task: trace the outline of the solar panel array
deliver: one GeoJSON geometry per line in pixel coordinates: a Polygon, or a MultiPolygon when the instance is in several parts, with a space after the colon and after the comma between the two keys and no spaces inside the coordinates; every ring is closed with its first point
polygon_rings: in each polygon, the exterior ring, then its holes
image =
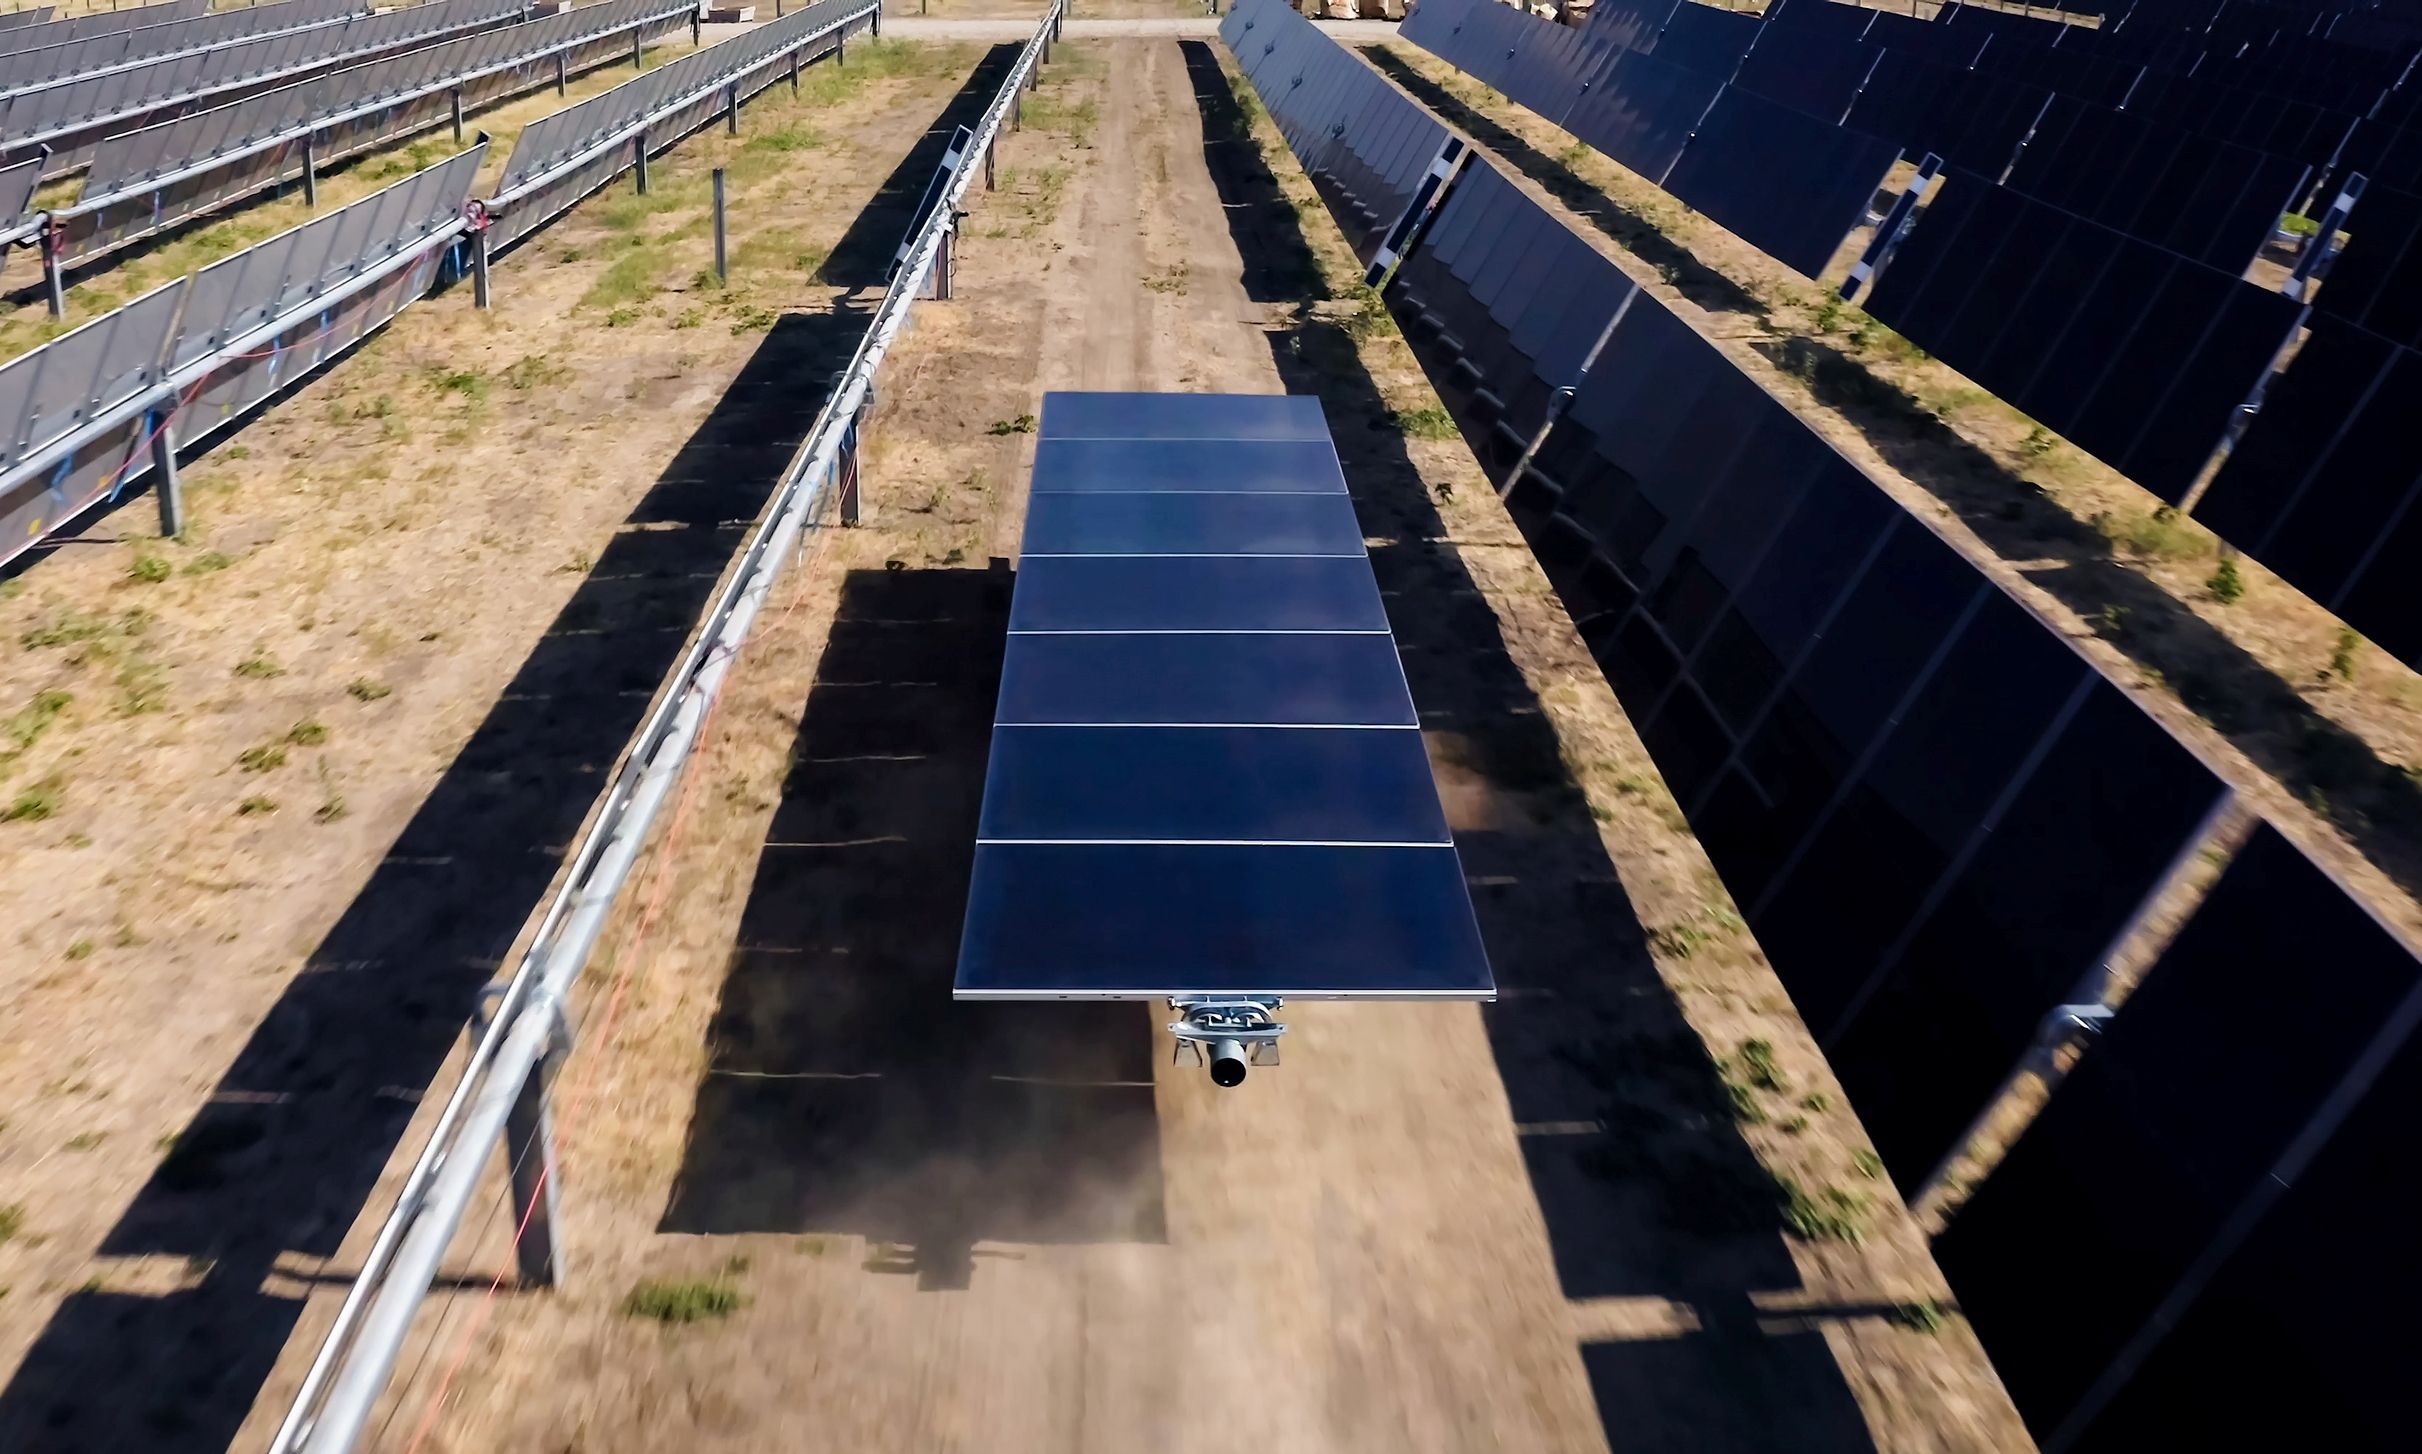
{"type": "Polygon", "coordinates": [[[2050,1101],[1936,1242],[1936,1256],[2036,1436],[2081,1452],[2181,1448],[2400,1448],[2408,1441],[2401,1295],[2422,1289],[2403,1218],[2412,1191],[2411,1111],[2422,1091],[2422,1046],[2411,1037],[2421,986],[2414,957],[2343,888],[2272,827],[2261,827],[2050,1101]]]}
{"type": "Polygon", "coordinates": [[[2422,483],[2422,455],[2413,425],[2422,410],[2422,355],[2326,314],[2315,318],[2294,364],[2273,386],[2261,410],[2193,510],[2194,516],[2403,661],[2422,661],[2422,606],[2408,572],[2422,523],[2414,508],[2422,483]]]}
{"type": "Polygon", "coordinates": [[[0,367],[0,477],[0,564],[39,544],[47,531],[81,513],[116,488],[120,469],[139,452],[148,430],[140,413],[40,472],[21,477],[17,465],[46,454],[105,411],[157,390],[164,351],[173,331],[188,279],[177,279],[0,367]]]}
{"type": "Polygon", "coordinates": [[[1491,0],[1426,0],[1401,27],[1405,37],[1479,78],[1654,182],[1770,255],[1809,275],[1821,271],[1865,213],[1897,157],[1896,147],[1851,133],[1729,82],[1762,30],[1755,17],[1687,3],[1673,10],[1643,49],[1627,52],[1596,29],[1563,28],[1491,0]]]}
{"type": "Polygon", "coordinates": [[[1146,998],[1195,993],[1334,997],[1492,997],[1493,981],[1351,500],[1317,400],[1298,396],[1051,393],[1044,402],[955,990],[961,998],[1146,998]]]}
{"type": "Polygon", "coordinates": [[[877,0],[816,0],[813,4],[690,54],[532,123],[521,132],[500,182],[489,244],[500,249],[534,229],[632,164],[627,146],[604,151],[568,171],[564,165],[647,124],[650,150],[659,150],[714,118],[723,105],[724,88],[734,88],[742,101],[780,78],[776,65],[795,56],[800,65],[827,55],[848,36],[872,25],[877,0]],[[551,174],[542,193],[527,190],[540,174],[551,174]]]}
{"type": "Polygon", "coordinates": [[[510,26],[421,49],[110,139],[97,148],[79,202],[55,212],[67,262],[82,261],[302,173],[305,137],[310,137],[320,167],[446,120],[457,93],[466,111],[553,81],[559,57],[573,73],[628,56],[634,42],[685,28],[695,8],[683,0],[609,0],[522,25],[510,26]]]}
{"type": "Polygon", "coordinates": [[[0,54],[56,45],[108,33],[154,27],[203,15],[210,9],[210,0],[166,0],[162,3],[92,12],[87,15],[11,27],[0,35],[0,54]]]}
{"type": "Polygon", "coordinates": [[[180,438],[190,441],[232,420],[350,345],[425,292],[461,225],[461,213],[484,153],[483,144],[144,296],[0,368],[0,418],[9,422],[0,443],[0,563],[38,544],[48,533],[140,477],[151,466],[146,446],[154,429],[173,411],[180,438]]]}
{"type": "Polygon", "coordinates": [[[2251,398],[2296,328],[2303,305],[2278,293],[2095,224],[1955,168],[1932,199],[1865,300],[1866,311],[2001,398],[2164,498],[2180,499],[2221,443],[2238,408],[2251,398]]]}
{"type": "Polygon", "coordinates": [[[0,103],[0,156],[26,155],[48,146],[47,176],[64,175],[88,163],[93,150],[107,134],[168,120],[235,92],[303,78],[348,62],[358,63],[413,46],[510,21],[523,14],[522,0],[429,0],[425,3],[332,25],[224,44],[206,51],[79,78],[18,94],[0,103]]]}
{"type": "MultiPolygon", "coordinates": [[[[199,15],[159,25],[94,34],[56,44],[0,51],[0,94],[10,94],[93,73],[139,64],[145,61],[197,53],[245,40],[332,25],[369,12],[365,0],[278,0],[274,3],[199,15]]],[[[0,44],[35,34],[31,30],[0,34],[0,44]]]]}
{"type": "Polygon", "coordinates": [[[2220,781],[2066,642],[1543,206],[1485,165],[1467,165],[1391,286],[1418,352],[1462,416],[1510,420],[1496,438],[1509,455],[1548,417],[1547,391],[1579,381],[1568,412],[1555,419],[1508,502],[1794,1001],[1817,1034],[1895,1178],[1910,1185],[1930,1171],[2032,1041],[2043,1018],[2102,956],[2220,799],[2220,781]]]}
{"type": "Polygon", "coordinates": [[[1293,24],[1272,5],[1250,4],[1232,8],[1221,28],[1241,66],[1270,102],[1271,116],[1298,155],[1308,176],[1334,196],[1351,199],[1356,209],[1346,230],[1365,264],[1374,260],[1388,227],[1403,214],[1449,137],[1443,125],[1296,15],[1293,24]]]}
{"type": "Polygon", "coordinates": [[[464,208],[487,147],[484,142],[371,195],[196,273],[170,355],[171,369],[186,369],[235,343],[252,340],[188,392],[180,422],[181,436],[192,440],[233,422],[346,349],[426,294],[459,233],[464,208]],[[348,286],[406,255],[410,264],[384,272],[369,287],[348,286]],[[259,335],[281,316],[292,320],[266,338],[259,335]]]}
{"type": "Polygon", "coordinates": [[[0,31],[13,30],[46,22],[52,18],[54,7],[46,5],[0,14],[0,31]]]}

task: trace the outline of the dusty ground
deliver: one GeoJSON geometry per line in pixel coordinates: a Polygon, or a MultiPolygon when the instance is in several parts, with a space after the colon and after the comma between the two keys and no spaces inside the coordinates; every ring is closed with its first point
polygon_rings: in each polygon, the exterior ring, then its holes
{"type": "Polygon", "coordinates": [[[11,925],[0,995],[0,1449],[221,1449],[227,1443],[459,1031],[468,998],[513,940],[807,416],[851,329],[833,299],[875,283],[944,137],[929,135],[985,48],[853,46],[848,70],[816,67],[799,102],[779,87],[749,108],[738,143],[703,134],[660,163],[651,198],[614,189],[498,264],[496,312],[476,314],[466,288],[429,301],[187,469],[192,528],[181,542],[153,540],[151,502],[136,499],[0,588],[9,735],[0,741],[0,921],[11,925]],[[698,275],[708,262],[707,167],[731,167],[734,277],[727,290],[698,275]]]}
{"type": "MultiPolygon", "coordinates": [[[[1001,191],[974,196],[956,302],[924,306],[882,380],[864,528],[818,538],[735,675],[711,741],[587,985],[582,1046],[560,1082],[572,1282],[558,1293],[491,1292],[511,1227],[500,1203],[417,1329],[379,1447],[399,1449],[2001,1450],[2027,1441],[1855,1126],[1551,593],[1382,312],[1326,294],[1347,275],[1345,247],[1264,121],[1251,130],[1210,45],[1070,42],[1002,154],[1001,191]],[[1287,1065],[1226,1094],[1177,1067],[1151,1007],[953,1006],[947,997],[1030,446],[1019,423],[1055,387],[1283,389],[1320,394],[1341,445],[1506,997],[1499,1007],[1298,1005],[1287,1065]]],[[[265,1432],[335,1297],[320,1295],[247,1432],[265,1432]]]]}
{"type": "Polygon", "coordinates": [[[1821,289],[1785,270],[1562,131],[1412,45],[1394,40],[1359,52],[1483,148],[1662,298],[1690,317],[1888,487],[1945,523],[1964,548],[2068,632],[2307,848],[2335,868],[2411,936],[2422,930],[2422,677],[2353,636],[2332,615],[2194,523],[1821,289]],[[2214,584],[2225,555],[2235,563],[2243,594],[2232,602],[2214,584]]]}

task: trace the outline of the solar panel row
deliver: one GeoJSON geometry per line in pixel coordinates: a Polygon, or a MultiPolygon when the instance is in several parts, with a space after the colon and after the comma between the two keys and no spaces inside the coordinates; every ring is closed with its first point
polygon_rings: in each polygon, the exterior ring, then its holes
{"type": "Polygon", "coordinates": [[[1194,994],[1318,997],[1488,997],[1494,987],[1350,498],[1316,400],[1296,397],[1053,393],[1044,404],[955,991],[961,998],[1148,998],[1194,994]]]}
{"type": "Polygon", "coordinates": [[[829,54],[847,36],[865,30],[873,21],[877,0],[817,0],[811,5],[690,54],[533,123],[521,132],[491,204],[490,247],[500,249],[510,245],[633,164],[629,148],[618,143],[644,123],[651,152],[661,150],[713,118],[724,104],[723,89],[730,86],[743,101],[778,79],[777,62],[807,63],[829,54]],[[566,165],[594,150],[581,166],[566,165]],[[543,188],[531,185],[544,175],[543,188]]]}
{"type": "Polygon", "coordinates": [[[1403,26],[1405,37],[1464,69],[1656,183],[1742,238],[1806,274],[1822,271],[1865,212],[1894,162],[1894,146],[1842,130],[1728,81],[1761,31],[1756,18],[1687,3],[1674,11],[1644,53],[1622,50],[1590,30],[1573,31],[1488,0],[1428,0],[1403,26]]]}
{"type": "Polygon", "coordinates": [[[2164,498],[2180,499],[2218,448],[2237,410],[2250,399],[2298,325],[2301,303],[1955,169],[1937,191],[1866,298],[1867,312],[2005,401],[2164,498]]]}
{"type": "Polygon", "coordinates": [[[233,419],[343,349],[426,291],[459,219],[484,148],[475,148],[381,191],[163,287],[0,367],[0,548],[0,562],[40,544],[47,533],[141,477],[151,464],[145,446],[173,405],[179,436],[190,441],[233,419]],[[270,336],[254,336],[283,318],[290,321],[270,336]],[[233,343],[243,347],[213,363],[233,343]]]}
{"type": "Polygon", "coordinates": [[[0,37],[0,53],[60,44],[100,34],[146,28],[197,17],[208,12],[211,0],[165,0],[161,3],[95,12],[65,19],[47,19],[24,27],[12,27],[0,37]]]}
{"type": "Polygon", "coordinates": [[[2422,534],[2422,517],[2413,508],[2422,484],[2422,446],[2411,425],[2422,405],[2422,355],[2326,314],[2316,317],[2292,367],[2273,385],[2261,410],[2193,510],[2194,516],[2403,661],[2422,662],[2422,617],[2407,568],[2422,534]]]}
{"type": "Polygon", "coordinates": [[[152,125],[262,87],[296,81],[346,63],[358,64],[408,47],[468,33],[519,18],[525,8],[516,0],[432,0],[405,8],[329,26],[226,44],[187,56],[75,79],[20,94],[0,104],[0,156],[30,155],[47,146],[46,176],[62,176],[87,164],[95,147],[108,135],[137,126],[152,125]]]}
{"type": "MultiPolygon", "coordinates": [[[[1461,418],[1544,423],[1547,387],[1569,383],[1602,333],[1604,344],[1508,497],[1515,515],[1803,1015],[1818,1033],[1894,1176],[1911,1184],[1932,1168],[2033,1040],[2045,1015],[2096,963],[2218,801],[2219,781],[2066,643],[1549,212],[1484,164],[1460,176],[1390,290],[1409,337],[1461,418]]],[[[1496,454],[1508,459],[1528,437],[1521,427],[1498,431],[1496,454]]]]}
{"type": "Polygon", "coordinates": [[[558,62],[574,73],[632,55],[634,43],[680,30],[696,11],[683,0],[609,0],[539,20],[439,44],[110,139],[97,149],[79,202],[54,212],[65,260],[77,263],[302,173],[308,138],[318,167],[445,121],[457,96],[466,111],[554,81],[558,62]]]}
{"type": "Polygon", "coordinates": [[[45,5],[12,11],[0,16],[0,31],[14,30],[46,22],[52,18],[54,7],[45,5]]]}
{"type": "Polygon", "coordinates": [[[1346,204],[1345,230],[1366,265],[1377,256],[1389,228],[1402,217],[1449,137],[1442,125],[1284,5],[1259,0],[1232,8],[1220,30],[1258,92],[1269,98],[1270,113],[1311,179],[1332,201],[1346,204]]]}
{"type": "Polygon", "coordinates": [[[2411,1034],[2419,978],[2415,958],[2340,885],[2267,824],[2261,827],[1998,1167],[1935,1243],[1936,1255],[2031,1429],[2081,1452],[2177,1448],[2399,1448],[2410,1418],[2399,1393],[2398,1293],[2422,1289],[2422,1267],[2393,1211],[2411,1195],[2410,1120],[2422,1055],[2411,1034]],[[2292,971],[2326,965],[2326,992],[2292,971]]]}
{"type": "Polygon", "coordinates": [[[2422,247],[2422,195],[2371,181],[2346,219],[2344,245],[2330,264],[2314,300],[2318,312],[2342,319],[2407,347],[2422,345],[2422,247]]]}
{"type": "MultiPolygon", "coordinates": [[[[277,0],[270,4],[204,14],[156,26],[91,35],[80,39],[0,53],[0,95],[9,95],[82,76],[205,51],[246,40],[335,25],[368,12],[364,0],[277,0]]],[[[0,35],[0,43],[34,33],[26,31],[0,35]]]]}

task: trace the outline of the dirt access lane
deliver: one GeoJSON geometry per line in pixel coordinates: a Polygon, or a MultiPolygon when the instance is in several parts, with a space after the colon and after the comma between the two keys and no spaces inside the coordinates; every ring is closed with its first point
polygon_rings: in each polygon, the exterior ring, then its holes
{"type": "Polygon", "coordinates": [[[822,65],[750,105],[739,140],[701,134],[658,163],[653,196],[612,189],[498,262],[494,313],[476,313],[466,288],[416,304],[389,330],[188,467],[189,536],[154,540],[149,501],[133,500],[0,590],[0,649],[12,733],[0,742],[0,801],[45,803],[0,825],[0,1181],[0,1449],[216,1451],[225,1447],[335,1252],[460,1029],[468,1003],[520,929],[805,420],[798,400],[836,367],[835,295],[874,282],[944,138],[927,134],[985,48],[853,46],[847,71],[822,65]],[[713,287],[706,197],[711,166],[730,169],[733,278],[713,287]]]}
{"type": "Polygon", "coordinates": [[[871,440],[868,525],[821,537],[744,660],[675,816],[592,977],[562,1095],[571,1284],[550,1294],[488,1296],[511,1231],[502,1205],[450,1266],[463,1288],[423,1315],[381,1447],[410,1450],[1346,1450],[1980,1451],[2025,1448],[2025,1436],[1872,1158],[1872,1154],[1561,610],[1382,310],[1347,293],[1350,258],[1308,186],[1237,102],[1211,45],[1134,40],[1066,43],[1001,156],[1001,191],[974,194],[955,302],[924,305],[886,372],[871,440]],[[1045,388],[1284,389],[1321,396],[1345,460],[1506,997],[1499,1007],[1293,1005],[1287,1065],[1224,1094],[1170,1058],[1154,1006],[954,1006],[948,996],[1031,442],[1045,388]]]}

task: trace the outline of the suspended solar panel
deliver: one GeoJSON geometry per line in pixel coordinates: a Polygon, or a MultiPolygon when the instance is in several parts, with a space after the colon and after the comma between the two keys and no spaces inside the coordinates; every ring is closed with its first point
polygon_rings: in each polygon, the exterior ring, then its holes
{"type": "Polygon", "coordinates": [[[2344,246],[2330,264],[2314,300],[2317,311],[2347,321],[2407,347],[2422,344],[2422,195],[2370,180],[2346,220],[2344,246]]]}
{"type": "MultiPolygon", "coordinates": [[[[1870,72],[1882,58],[1882,51],[1846,35],[1791,31],[1770,31],[1748,52],[1732,82],[1735,89],[1750,92],[1832,124],[1840,124],[1870,72]]],[[[1864,15],[1870,13],[1828,0],[1802,0],[1807,4],[1864,15]]]]}
{"type": "Polygon", "coordinates": [[[147,60],[199,53],[258,37],[337,25],[368,10],[362,0],[280,0],[276,3],[216,13],[133,31],[102,35],[0,55],[0,93],[9,93],[96,72],[137,65],[147,60]]]}
{"type": "Polygon", "coordinates": [[[1493,998],[1494,984],[1351,502],[1317,400],[1297,396],[1060,394],[1046,396],[954,993],[962,999],[1158,998],[1202,994],[1336,998],[1493,998]]]}
{"type": "Polygon", "coordinates": [[[99,11],[81,16],[10,28],[0,34],[0,54],[57,45],[98,35],[147,28],[201,16],[209,11],[211,0],[168,0],[164,3],[99,11]]]}
{"type": "Polygon", "coordinates": [[[2413,955],[2346,890],[2269,825],[2261,827],[1998,1166],[1934,1242],[1935,1254],[2017,1407],[2040,1440],[2065,1429],[2071,1449],[2399,1447],[2411,1415],[2398,1395],[2397,1293],[2422,1285],[2422,1270],[2396,1213],[2410,1179],[2410,1116],[2422,1060],[2404,1028],[2382,1035],[2410,1010],[2419,974],[2413,955]],[[2288,963],[2327,965],[2327,994],[2279,968],[2288,963]],[[2301,1175],[2278,1172],[2304,1137],[2320,1154],[2301,1175]],[[2364,1059],[2385,1049],[2395,1053],[2377,1082],[2364,1059]],[[2206,1411],[2211,1390],[2232,1391],[2206,1411]]]}
{"type": "Polygon", "coordinates": [[[2192,484],[2296,327],[2301,305],[2284,296],[2026,197],[1970,173],[1954,171],[1917,219],[1865,302],[1871,314],[1976,383],[2164,498],[2177,499],[2192,484]]]}

